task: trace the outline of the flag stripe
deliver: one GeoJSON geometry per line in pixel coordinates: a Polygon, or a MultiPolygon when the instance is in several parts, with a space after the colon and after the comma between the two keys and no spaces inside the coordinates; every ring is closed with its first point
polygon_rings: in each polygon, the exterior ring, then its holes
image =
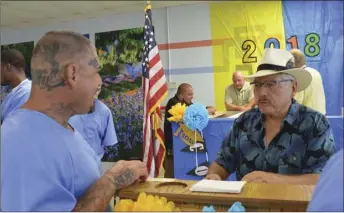
{"type": "Polygon", "coordinates": [[[163,162],[165,156],[164,135],[160,125],[161,115],[159,106],[162,101],[167,95],[167,91],[166,79],[160,57],[158,47],[156,43],[152,24],[151,13],[151,8],[148,4],[145,10],[144,41],[144,50],[142,67],[143,67],[142,72],[144,92],[144,103],[143,140],[143,160],[146,165],[150,177],[157,177],[163,162]]]}

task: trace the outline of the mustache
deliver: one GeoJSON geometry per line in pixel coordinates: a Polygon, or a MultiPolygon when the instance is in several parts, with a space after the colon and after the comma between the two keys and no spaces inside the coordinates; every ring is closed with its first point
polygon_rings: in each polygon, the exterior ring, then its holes
{"type": "Polygon", "coordinates": [[[270,100],[264,97],[263,98],[259,98],[257,102],[260,103],[270,103],[270,100]]]}

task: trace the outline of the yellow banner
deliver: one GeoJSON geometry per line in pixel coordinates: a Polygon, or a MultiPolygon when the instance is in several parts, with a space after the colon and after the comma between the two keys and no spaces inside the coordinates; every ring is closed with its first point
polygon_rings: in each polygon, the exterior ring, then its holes
{"type": "Polygon", "coordinates": [[[181,123],[180,123],[178,128],[175,132],[174,135],[181,138],[184,143],[190,146],[194,145],[197,142],[204,143],[204,141],[201,135],[197,130],[195,134],[195,131],[190,130],[185,124],[181,123]],[[195,136],[196,134],[196,142],[195,140],[195,136]]]}
{"type": "Polygon", "coordinates": [[[213,44],[212,44],[214,76],[215,105],[218,110],[225,110],[224,100],[225,96],[225,88],[232,83],[232,74],[238,70],[242,71],[244,75],[249,75],[256,72],[257,64],[261,57],[264,47],[272,47],[285,49],[285,41],[281,1],[233,1],[229,2],[210,3],[211,32],[213,44]]]}

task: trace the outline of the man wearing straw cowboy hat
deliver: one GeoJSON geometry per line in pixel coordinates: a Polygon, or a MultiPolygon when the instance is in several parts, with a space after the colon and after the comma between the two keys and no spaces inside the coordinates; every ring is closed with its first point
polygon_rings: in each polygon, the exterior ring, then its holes
{"type": "Polygon", "coordinates": [[[211,166],[206,179],[225,180],[232,172],[236,172],[237,179],[249,182],[281,183],[294,184],[315,184],[325,164],[335,151],[335,146],[331,129],[328,121],[324,115],[318,112],[297,103],[293,97],[297,92],[305,89],[310,83],[312,78],[309,72],[299,68],[295,68],[293,56],[286,50],[269,48],[264,50],[260,63],[255,74],[246,77],[254,87],[255,101],[258,107],[244,113],[236,119],[228,136],[224,141],[216,159],[211,166]]]}

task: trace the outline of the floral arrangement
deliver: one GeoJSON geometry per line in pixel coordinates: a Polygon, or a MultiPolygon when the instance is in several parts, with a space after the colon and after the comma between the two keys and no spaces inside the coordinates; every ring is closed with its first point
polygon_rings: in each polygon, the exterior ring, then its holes
{"type": "Polygon", "coordinates": [[[174,202],[170,201],[168,202],[166,198],[164,197],[155,196],[151,195],[147,195],[145,192],[141,192],[138,197],[136,202],[130,199],[127,199],[119,200],[114,207],[114,211],[117,212],[132,212],[130,211],[137,212],[180,212],[179,208],[175,206],[174,202]]]}
{"type": "Polygon", "coordinates": [[[183,122],[190,130],[194,131],[199,130],[197,131],[202,131],[207,125],[209,120],[208,116],[208,112],[205,106],[201,104],[197,103],[195,103],[187,107],[185,104],[177,103],[176,105],[172,106],[172,108],[168,111],[172,116],[168,118],[168,121],[173,122],[178,122],[176,123],[183,122]]]}

